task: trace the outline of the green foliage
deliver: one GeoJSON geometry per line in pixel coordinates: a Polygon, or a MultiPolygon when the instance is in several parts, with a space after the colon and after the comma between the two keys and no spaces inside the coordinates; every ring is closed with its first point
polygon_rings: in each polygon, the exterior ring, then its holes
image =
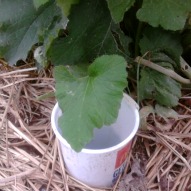
{"type": "Polygon", "coordinates": [[[36,8],[37,9],[41,6],[47,3],[49,0],[33,0],[34,5],[36,8]]]}
{"type": "Polygon", "coordinates": [[[42,6],[37,10],[34,7],[32,1],[18,0],[10,1],[0,1],[1,6],[0,7],[0,24],[1,22],[0,31],[0,56],[3,57],[12,65],[16,64],[17,61],[21,59],[25,60],[27,56],[28,52],[32,47],[35,44],[39,42],[39,36],[43,36],[43,38],[47,37],[47,42],[52,38],[52,34],[48,35],[46,31],[48,29],[52,29],[55,25],[58,29],[58,22],[61,29],[62,25],[63,24],[59,22],[62,20],[61,10],[56,6],[56,3],[52,0],[48,3],[42,6]]]}
{"type": "Polygon", "coordinates": [[[113,20],[117,23],[118,23],[123,20],[124,15],[126,11],[128,11],[133,4],[134,4],[135,0],[117,0],[119,1],[113,0],[107,0],[108,6],[110,10],[113,20]]]}
{"type": "Polygon", "coordinates": [[[116,33],[117,27],[112,24],[112,22],[109,10],[108,10],[106,2],[99,0],[94,1],[90,0],[87,0],[79,2],[81,3],[76,6],[74,6],[69,17],[69,23],[67,28],[69,32],[69,35],[62,39],[59,39],[54,42],[49,52],[49,57],[54,64],[54,65],[58,65],[62,64],[66,65],[76,64],[80,62],[85,62],[92,61],[96,57],[105,54],[110,54],[119,53],[120,55],[121,50],[119,50],[118,45],[114,36],[112,32],[112,28],[116,33]],[[100,27],[94,27],[98,25],[100,27]]]}
{"type": "Polygon", "coordinates": [[[69,15],[70,11],[72,5],[75,4],[79,3],[79,0],[66,0],[68,1],[64,0],[56,0],[57,4],[61,7],[62,10],[64,15],[67,16],[69,15]]]}
{"type": "Polygon", "coordinates": [[[149,23],[151,26],[156,27],[161,26],[165,29],[170,30],[179,30],[183,29],[184,25],[185,25],[188,14],[190,11],[191,0],[183,0],[185,1],[179,0],[154,0],[156,1],[150,0],[143,0],[143,4],[141,8],[137,13],[137,17],[142,21],[149,23]]]}
{"type": "Polygon", "coordinates": [[[182,48],[179,34],[163,30],[159,28],[153,28],[149,27],[144,30],[143,37],[140,41],[140,47],[142,55],[149,51],[149,52],[156,51],[163,51],[170,55],[173,59],[177,61],[177,63],[179,62],[181,54],[182,54],[182,48]]]}
{"type": "Polygon", "coordinates": [[[121,101],[123,94],[123,89],[127,86],[126,77],[126,62],[124,58],[117,55],[111,55],[109,56],[103,56],[99,57],[89,66],[88,71],[86,76],[81,77],[77,77],[72,74],[67,68],[63,66],[59,66],[55,68],[54,76],[56,80],[56,90],[57,88],[56,96],[60,107],[64,113],[59,120],[59,125],[62,129],[63,134],[65,138],[69,143],[76,151],[80,151],[91,139],[93,136],[93,128],[100,128],[104,125],[108,125],[112,123],[116,120],[121,101]]]}
{"type": "Polygon", "coordinates": [[[140,95],[139,99],[141,100],[146,99],[155,99],[159,104],[167,106],[176,106],[181,95],[180,86],[176,81],[165,75],[153,70],[146,68],[147,69],[142,69],[141,74],[140,86],[139,92],[140,90],[140,95]]]}
{"type": "Polygon", "coordinates": [[[173,119],[171,118],[178,120],[179,114],[174,110],[170,108],[164,107],[158,104],[156,104],[155,107],[155,112],[156,112],[158,116],[161,116],[164,120],[165,118],[165,121],[169,120],[166,118],[170,118],[173,119]]]}
{"type": "MultiPolygon", "coordinates": [[[[13,65],[20,59],[26,59],[28,52],[35,44],[40,46],[34,51],[37,63],[47,67],[46,63],[51,63],[55,65],[56,93],[58,101],[64,113],[60,120],[64,124],[60,124],[64,132],[64,136],[77,152],[91,139],[93,128],[99,128],[104,124],[110,124],[116,117],[123,89],[127,84],[125,77],[126,71],[129,73],[129,78],[138,83],[138,94],[140,100],[147,99],[153,99],[164,106],[176,106],[181,95],[181,87],[180,83],[186,83],[190,80],[180,80],[183,71],[180,62],[182,56],[189,61],[190,57],[191,31],[191,18],[190,14],[191,10],[191,0],[141,0],[42,0],[38,1],[12,0],[8,1],[0,0],[0,56],[13,65]],[[163,67],[160,73],[151,68],[145,67],[143,62],[136,63],[139,55],[146,59],[155,63],[153,66],[159,66],[163,67]],[[177,75],[172,79],[168,73],[169,72],[177,75]],[[125,70],[124,59],[129,62],[125,70]],[[106,107],[102,109],[98,109],[99,104],[106,107]],[[110,56],[116,54],[121,56],[110,56]],[[164,76],[163,71],[167,71],[164,76]],[[85,70],[89,67],[88,72],[85,70]]],[[[188,64],[184,64],[187,73],[184,72],[188,78],[190,69],[188,64]]]]}

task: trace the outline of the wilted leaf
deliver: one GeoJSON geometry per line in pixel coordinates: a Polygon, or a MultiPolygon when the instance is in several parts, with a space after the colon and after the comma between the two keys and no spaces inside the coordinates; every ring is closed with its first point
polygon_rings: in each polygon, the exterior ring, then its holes
{"type": "Polygon", "coordinates": [[[176,81],[169,77],[156,71],[146,68],[141,70],[141,76],[139,89],[140,95],[140,100],[145,99],[155,99],[159,104],[167,106],[174,106],[178,104],[178,101],[181,96],[181,88],[180,84],[176,82],[176,81]]]}
{"type": "Polygon", "coordinates": [[[110,10],[112,17],[115,22],[116,23],[120,23],[118,22],[122,21],[123,17],[125,12],[129,10],[130,7],[134,4],[135,0],[117,0],[119,1],[113,0],[107,0],[108,6],[110,10]]]}
{"type": "Polygon", "coordinates": [[[56,40],[51,47],[49,52],[49,56],[53,64],[58,65],[62,64],[67,65],[76,64],[80,62],[88,62],[94,60],[97,56],[105,54],[114,54],[118,53],[121,54],[121,52],[118,48],[117,42],[113,35],[111,30],[112,28],[112,21],[110,13],[107,6],[106,2],[102,0],[82,0],[79,4],[72,6],[71,12],[69,16],[69,21],[67,29],[69,34],[65,38],[56,40]]]}
{"type": "Polygon", "coordinates": [[[169,118],[178,119],[178,115],[179,115],[176,111],[171,108],[169,108],[162,106],[158,104],[155,105],[155,110],[157,114],[165,119],[169,118]]]}
{"type": "Polygon", "coordinates": [[[143,4],[141,9],[137,12],[137,16],[139,20],[146,22],[147,22],[154,27],[162,26],[164,29],[171,30],[180,30],[184,27],[188,14],[191,10],[191,0],[183,0],[185,1],[179,0],[152,0],[143,0],[143,4]]]}
{"type": "Polygon", "coordinates": [[[147,118],[151,113],[154,114],[155,112],[153,106],[149,105],[150,106],[146,106],[142,107],[139,113],[140,113],[140,127],[142,130],[146,130],[147,128],[147,118]]]}
{"type": "Polygon", "coordinates": [[[59,126],[61,127],[64,137],[72,147],[72,148],[79,152],[91,139],[93,135],[93,128],[100,128],[104,125],[108,125],[112,123],[116,120],[118,113],[123,94],[123,90],[127,85],[126,76],[127,76],[125,68],[126,68],[126,62],[124,58],[120,56],[115,55],[107,56],[106,55],[98,58],[89,66],[88,71],[88,75],[83,77],[78,78],[68,71],[66,67],[62,66],[56,66],[54,74],[56,81],[56,96],[60,107],[64,113],[62,117],[59,118],[59,126]]]}
{"type": "Polygon", "coordinates": [[[161,131],[163,132],[166,131],[170,131],[170,130],[176,121],[173,119],[167,119],[165,122],[165,123],[160,120],[155,119],[155,128],[157,128],[161,131]]]}
{"type": "Polygon", "coordinates": [[[134,160],[131,167],[131,172],[128,173],[119,183],[117,191],[147,191],[147,190],[146,186],[147,182],[145,175],[145,165],[144,163],[139,161],[140,160],[134,160]]]}

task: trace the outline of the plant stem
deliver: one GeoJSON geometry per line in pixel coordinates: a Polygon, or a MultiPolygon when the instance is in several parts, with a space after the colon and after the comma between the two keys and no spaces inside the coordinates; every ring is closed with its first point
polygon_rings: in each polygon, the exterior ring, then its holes
{"type": "Polygon", "coordinates": [[[170,69],[167,69],[156,64],[154,64],[154,63],[144,59],[139,56],[135,58],[135,62],[136,62],[143,65],[151,68],[168,76],[179,82],[183,84],[191,84],[191,80],[189,79],[184,78],[177,74],[177,73],[170,69]]]}
{"type": "Polygon", "coordinates": [[[137,72],[137,104],[140,105],[140,100],[139,97],[140,99],[139,89],[140,85],[139,81],[140,69],[140,64],[138,61],[137,72]]]}
{"type": "Polygon", "coordinates": [[[142,32],[143,22],[139,22],[136,34],[135,41],[135,57],[139,55],[139,43],[142,32]]]}

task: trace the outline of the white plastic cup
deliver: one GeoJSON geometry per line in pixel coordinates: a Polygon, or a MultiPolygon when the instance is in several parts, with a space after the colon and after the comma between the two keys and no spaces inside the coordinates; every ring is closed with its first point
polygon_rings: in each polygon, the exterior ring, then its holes
{"type": "Polygon", "coordinates": [[[131,143],[133,138],[138,130],[140,118],[139,117],[138,106],[130,96],[124,94],[119,112],[118,117],[116,121],[113,125],[109,126],[105,126],[100,129],[94,129],[94,136],[92,140],[82,151],[78,153],[73,150],[67,142],[62,136],[61,130],[58,125],[58,119],[62,114],[62,113],[57,103],[53,109],[51,117],[51,121],[53,130],[60,143],[65,164],[69,174],[78,180],[90,186],[99,188],[104,187],[110,187],[114,185],[120,175],[123,171],[126,165],[126,161],[128,153],[131,147],[131,143]]]}

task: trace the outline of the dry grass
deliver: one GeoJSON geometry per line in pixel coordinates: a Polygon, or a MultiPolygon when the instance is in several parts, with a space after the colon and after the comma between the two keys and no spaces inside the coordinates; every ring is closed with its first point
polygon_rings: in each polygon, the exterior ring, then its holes
{"type": "MultiPolygon", "coordinates": [[[[0,190],[9,191],[13,190],[20,191],[30,190],[39,191],[49,190],[66,191],[102,191],[111,189],[99,189],[91,188],[79,182],[68,175],[65,169],[61,155],[59,145],[51,129],[50,118],[51,112],[55,102],[55,98],[50,98],[43,100],[39,100],[38,97],[46,93],[54,91],[54,80],[50,71],[37,73],[35,69],[30,67],[13,69],[2,66],[0,76],[0,120],[1,124],[0,143],[0,190]]],[[[135,159],[144,160],[145,164],[145,173],[148,191],[184,191],[191,190],[191,119],[187,117],[186,119],[180,118],[170,130],[164,133],[164,132],[155,128],[152,123],[148,122],[148,131],[143,132],[139,131],[133,145],[133,150],[128,157],[129,164],[126,169],[128,173],[135,159]]],[[[180,104],[178,110],[183,115],[191,116],[191,110],[187,105],[180,104]]],[[[117,190],[117,185],[112,189],[117,190]]]]}
{"type": "MultiPolygon", "coordinates": [[[[153,120],[149,121],[148,118],[147,128],[150,131],[140,131],[136,134],[139,136],[139,140],[142,144],[144,148],[142,148],[144,157],[146,156],[147,160],[146,167],[145,166],[146,172],[145,174],[147,179],[147,189],[153,191],[187,191],[191,190],[191,117],[190,102],[187,106],[185,101],[184,104],[179,103],[179,105],[176,109],[179,113],[179,119],[174,122],[169,129],[164,130],[157,127],[153,125],[153,120]]],[[[191,100],[191,97],[188,98],[191,100]]]]}

